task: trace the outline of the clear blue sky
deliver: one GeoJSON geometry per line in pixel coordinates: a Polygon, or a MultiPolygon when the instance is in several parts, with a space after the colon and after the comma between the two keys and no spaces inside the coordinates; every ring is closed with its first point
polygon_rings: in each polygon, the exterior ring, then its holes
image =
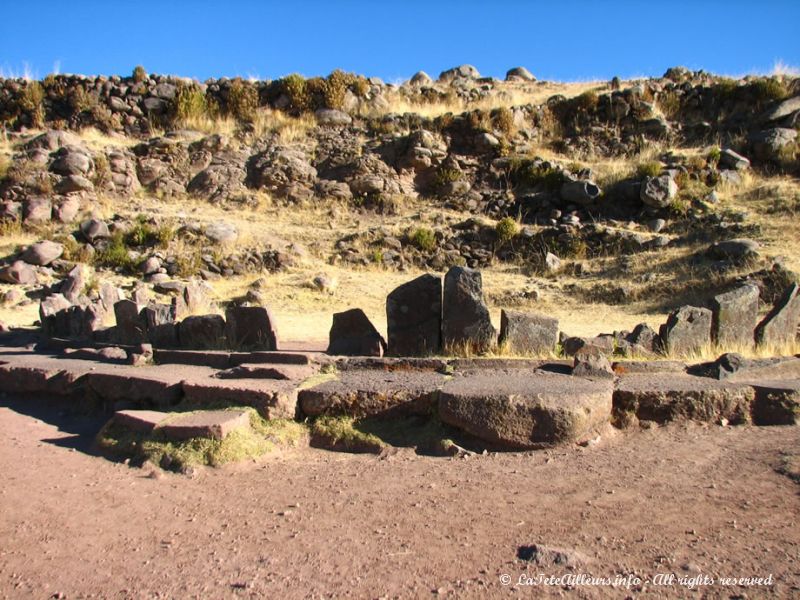
{"type": "Polygon", "coordinates": [[[28,72],[40,78],[51,72],[94,74],[128,74],[140,63],[150,72],[167,73],[203,79],[224,76],[276,78],[296,71],[307,76],[324,75],[337,68],[397,81],[423,69],[435,78],[441,70],[463,63],[473,63],[482,74],[502,77],[510,66],[525,65],[540,79],[570,80],[663,74],[667,67],[677,65],[729,75],[770,71],[776,61],[800,68],[800,0],[776,1],[595,1],[532,2],[504,1],[321,1],[285,0],[281,2],[159,0],[79,1],[5,0],[0,21],[0,69],[6,76],[28,72]]]}

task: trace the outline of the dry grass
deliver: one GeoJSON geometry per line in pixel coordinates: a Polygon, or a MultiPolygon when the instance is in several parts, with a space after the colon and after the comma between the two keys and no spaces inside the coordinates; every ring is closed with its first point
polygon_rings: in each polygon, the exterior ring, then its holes
{"type": "MultiPolygon", "coordinates": [[[[288,144],[305,141],[316,123],[314,116],[309,114],[298,117],[290,116],[281,111],[264,108],[258,110],[252,124],[254,134],[258,137],[262,137],[276,133],[282,143],[288,144]]],[[[190,118],[180,123],[181,127],[209,134],[220,134],[232,137],[239,131],[240,125],[235,118],[228,116],[210,116],[204,115],[190,118]]]]}
{"type": "Polygon", "coordinates": [[[115,135],[109,135],[94,128],[89,127],[81,130],[79,134],[81,138],[86,144],[88,148],[96,152],[104,150],[109,147],[118,148],[129,148],[139,143],[139,140],[127,137],[119,134],[115,135]]]}

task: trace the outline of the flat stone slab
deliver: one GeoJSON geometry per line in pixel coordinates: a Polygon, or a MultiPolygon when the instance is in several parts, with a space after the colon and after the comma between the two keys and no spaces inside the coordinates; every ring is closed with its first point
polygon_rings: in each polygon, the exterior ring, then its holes
{"type": "Polygon", "coordinates": [[[619,424],[628,425],[634,421],[631,417],[661,423],[683,420],[717,423],[725,420],[733,424],[750,422],[751,406],[755,398],[755,390],[746,384],[685,375],[672,374],[668,375],[646,375],[630,376],[620,380],[614,394],[614,413],[619,424]]]}
{"type": "Polygon", "coordinates": [[[750,383],[755,391],[755,399],[752,409],[752,420],[757,425],[796,425],[800,423],[800,379],[790,380],[771,381],[767,380],[750,383]]]}
{"type": "Polygon", "coordinates": [[[793,357],[754,359],[748,360],[744,367],[727,377],[728,380],[741,381],[748,381],[764,379],[766,380],[789,379],[800,379],[800,358],[793,357]]]}
{"type": "Polygon", "coordinates": [[[169,417],[171,413],[157,411],[145,410],[122,410],[116,412],[112,419],[113,423],[131,431],[142,432],[147,433],[151,432],[169,417]]]}
{"type": "Polygon", "coordinates": [[[301,381],[315,374],[319,370],[311,365],[247,365],[245,364],[218,372],[215,377],[219,379],[259,379],[288,380],[301,381]]]}
{"type": "Polygon", "coordinates": [[[255,408],[264,419],[295,418],[297,407],[297,382],[277,380],[262,380],[220,379],[208,377],[187,379],[181,382],[183,401],[186,406],[193,408],[235,406],[247,406],[255,408]]]}
{"type": "Polygon", "coordinates": [[[301,411],[307,416],[336,415],[344,415],[360,418],[371,416],[389,416],[415,414],[430,414],[435,410],[438,391],[446,382],[446,377],[437,373],[425,372],[414,372],[363,370],[342,372],[338,380],[326,382],[312,388],[302,390],[298,393],[301,411]]]}
{"type": "Polygon", "coordinates": [[[647,374],[670,373],[684,373],[687,368],[687,364],[681,361],[661,360],[655,360],[651,361],[616,361],[612,363],[612,368],[617,375],[621,377],[628,375],[647,374]]]}
{"type": "Polygon", "coordinates": [[[613,387],[611,381],[598,381],[536,371],[507,370],[478,373],[455,378],[444,386],[439,396],[439,414],[443,421],[485,441],[513,449],[535,449],[576,442],[586,438],[609,422],[611,416],[613,387]]]}
{"type": "Polygon", "coordinates": [[[167,439],[173,441],[180,441],[195,438],[202,438],[222,440],[235,430],[249,429],[250,425],[250,416],[247,410],[215,410],[194,412],[181,415],[170,415],[169,419],[158,426],[156,430],[167,439]]]}

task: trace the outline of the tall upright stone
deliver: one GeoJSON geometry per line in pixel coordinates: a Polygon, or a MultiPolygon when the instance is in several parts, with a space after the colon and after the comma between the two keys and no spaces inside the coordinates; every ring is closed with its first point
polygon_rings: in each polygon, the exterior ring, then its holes
{"type": "Polygon", "coordinates": [[[386,304],[388,333],[388,354],[395,356],[422,356],[437,353],[441,347],[442,285],[441,277],[425,274],[396,288],[388,295],[386,304]]]}
{"type": "Polygon", "coordinates": [[[463,267],[452,267],[445,276],[442,321],[442,341],[445,348],[466,347],[478,352],[486,352],[496,342],[496,331],[491,322],[489,312],[484,300],[481,275],[479,271],[463,267]]]}
{"type": "Polygon", "coordinates": [[[689,306],[683,306],[670,314],[667,321],[660,329],[660,336],[665,350],[668,354],[678,356],[686,356],[700,351],[711,342],[711,335],[712,313],[708,309],[689,306]]]}
{"type": "Polygon", "coordinates": [[[329,336],[328,354],[346,356],[373,356],[382,357],[385,351],[386,343],[383,338],[366,315],[361,309],[355,308],[339,313],[334,313],[332,326],[329,336]]]}
{"type": "Polygon", "coordinates": [[[712,314],[712,340],[719,346],[725,349],[746,348],[752,346],[754,341],[754,331],[757,323],[759,290],[757,286],[748,284],[728,292],[715,296],[711,302],[712,314]]]}
{"type": "Polygon", "coordinates": [[[545,354],[553,352],[558,341],[558,320],[544,315],[533,313],[525,313],[508,310],[501,310],[501,328],[498,342],[512,352],[526,354],[545,354]]]}
{"type": "Polygon", "coordinates": [[[763,320],[756,326],[755,335],[756,343],[760,346],[780,346],[791,343],[797,338],[798,323],[800,325],[800,287],[796,282],[786,290],[763,320]]]}
{"type": "Polygon", "coordinates": [[[278,349],[278,333],[274,318],[268,308],[259,306],[229,306],[226,311],[225,319],[226,323],[225,330],[228,346],[233,349],[246,350],[260,350],[273,351],[278,349]]]}

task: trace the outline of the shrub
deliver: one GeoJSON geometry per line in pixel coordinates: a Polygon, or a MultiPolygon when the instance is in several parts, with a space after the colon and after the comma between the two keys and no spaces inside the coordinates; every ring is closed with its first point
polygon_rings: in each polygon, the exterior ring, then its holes
{"type": "Polygon", "coordinates": [[[100,265],[107,267],[121,270],[127,272],[131,272],[135,266],[129,255],[128,249],[125,243],[124,237],[121,231],[117,231],[110,238],[106,247],[96,254],[95,262],[100,265]]]}
{"type": "Polygon", "coordinates": [[[514,117],[513,112],[508,108],[502,107],[492,112],[492,121],[494,128],[508,136],[511,135],[514,129],[514,117]]]}
{"type": "Polygon", "coordinates": [[[456,181],[460,180],[462,176],[462,172],[458,169],[445,167],[440,167],[436,172],[434,179],[433,186],[436,191],[439,192],[449,184],[456,181]]]}
{"type": "Polygon", "coordinates": [[[228,92],[227,107],[228,114],[238,120],[246,122],[251,122],[255,119],[259,103],[258,93],[257,89],[240,78],[237,78],[232,81],[228,92]]]}
{"type": "Polygon", "coordinates": [[[157,227],[147,222],[145,217],[140,215],[137,220],[133,228],[126,232],[123,239],[125,244],[138,247],[143,246],[158,246],[165,248],[174,237],[175,233],[174,229],[167,225],[162,225],[157,227]]]}
{"type": "Polygon", "coordinates": [[[718,147],[714,147],[709,150],[706,158],[707,162],[713,164],[717,164],[721,157],[721,149],[718,147]]]}
{"type": "Polygon", "coordinates": [[[290,107],[295,110],[301,112],[307,109],[308,103],[308,98],[306,90],[306,80],[300,75],[295,73],[283,78],[280,83],[281,90],[288,98],[290,103],[290,107]]]}
{"type": "Polygon", "coordinates": [[[599,98],[596,92],[592,90],[584,92],[575,98],[573,102],[576,109],[581,110],[588,111],[596,108],[599,102],[599,98]]]}
{"type": "Polygon", "coordinates": [[[11,165],[10,159],[4,154],[0,154],[0,182],[6,178],[8,172],[11,165]]]}
{"type": "Polygon", "coordinates": [[[77,87],[70,93],[69,100],[70,105],[74,114],[79,114],[85,111],[88,111],[98,104],[98,98],[82,87],[77,87]]]}
{"type": "Polygon", "coordinates": [[[532,187],[542,187],[546,190],[552,192],[558,191],[564,182],[564,175],[560,170],[551,166],[538,165],[526,160],[524,161],[516,161],[511,164],[509,172],[509,177],[514,184],[532,187]]]}
{"type": "Polygon", "coordinates": [[[101,153],[94,157],[94,162],[95,170],[93,178],[93,183],[97,189],[102,189],[108,186],[111,182],[112,174],[106,155],[101,153]]]}
{"type": "Polygon", "coordinates": [[[324,102],[326,107],[339,110],[343,107],[346,94],[348,88],[355,80],[355,76],[337,69],[330,74],[327,79],[324,92],[324,102]]]}
{"type": "Polygon", "coordinates": [[[418,228],[410,235],[410,242],[420,250],[426,252],[432,252],[436,247],[436,240],[434,232],[430,229],[426,228],[418,228]]]}
{"type": "Polygon", "coordinates": [[[747,85],[756,100],[762,102],[781,100],[785,98],[789,95],[789,90],[783,80],[774,77],[768,78],[758,79],[747,85]]]}
{"type": "Polygon", "coordinates": [[[41,84],[36,81],[28,82],[23,92],[20,104],[23,110],[29,114],[32,127],[43,128],[45,120],[44,99],[44,90],[41,84]]]}
{"type": "Polygon", "coordinates": [[[660,94],[657,100],[657,103],[664,116],[670,119],[674,119],[680,111],[681,105],[681,100],[679,95],[674,91],[665,91],[664,93],[660,94]]]}
{"type": "Polygon", "coordinates": [[[636,168],[636,177],[639,179],[643,179],[646,177],[657,177],[662,172],[662,166],[660,162],[656,161],[650,161],[638,164],[636,168]]]}
{"type": "Polygon", "coordinates": [[[505,217],[496,224],[495,230],[498,236],[499,243],[502,245],[510,241],[518,234],[519,230],[517,222],[512,217],[505,217]]]}
{"type": "Polygon", "coordinates": [[[137,65],[133,70],[132,74],[132,78],[136,83],[140,83],[144,81],[149,77],[145,69],[142,65],[137,65]]]}
{"type": "Polygon", "coordinates": [[[178,88],[176,95],[174,109],[174,115],[176,122],[181,123],[189,122],[200,119],[208,115],[209,111],[209,107],[204,93],[199,86],[193,84],[189,85],[181,84],[178,88]]]}

